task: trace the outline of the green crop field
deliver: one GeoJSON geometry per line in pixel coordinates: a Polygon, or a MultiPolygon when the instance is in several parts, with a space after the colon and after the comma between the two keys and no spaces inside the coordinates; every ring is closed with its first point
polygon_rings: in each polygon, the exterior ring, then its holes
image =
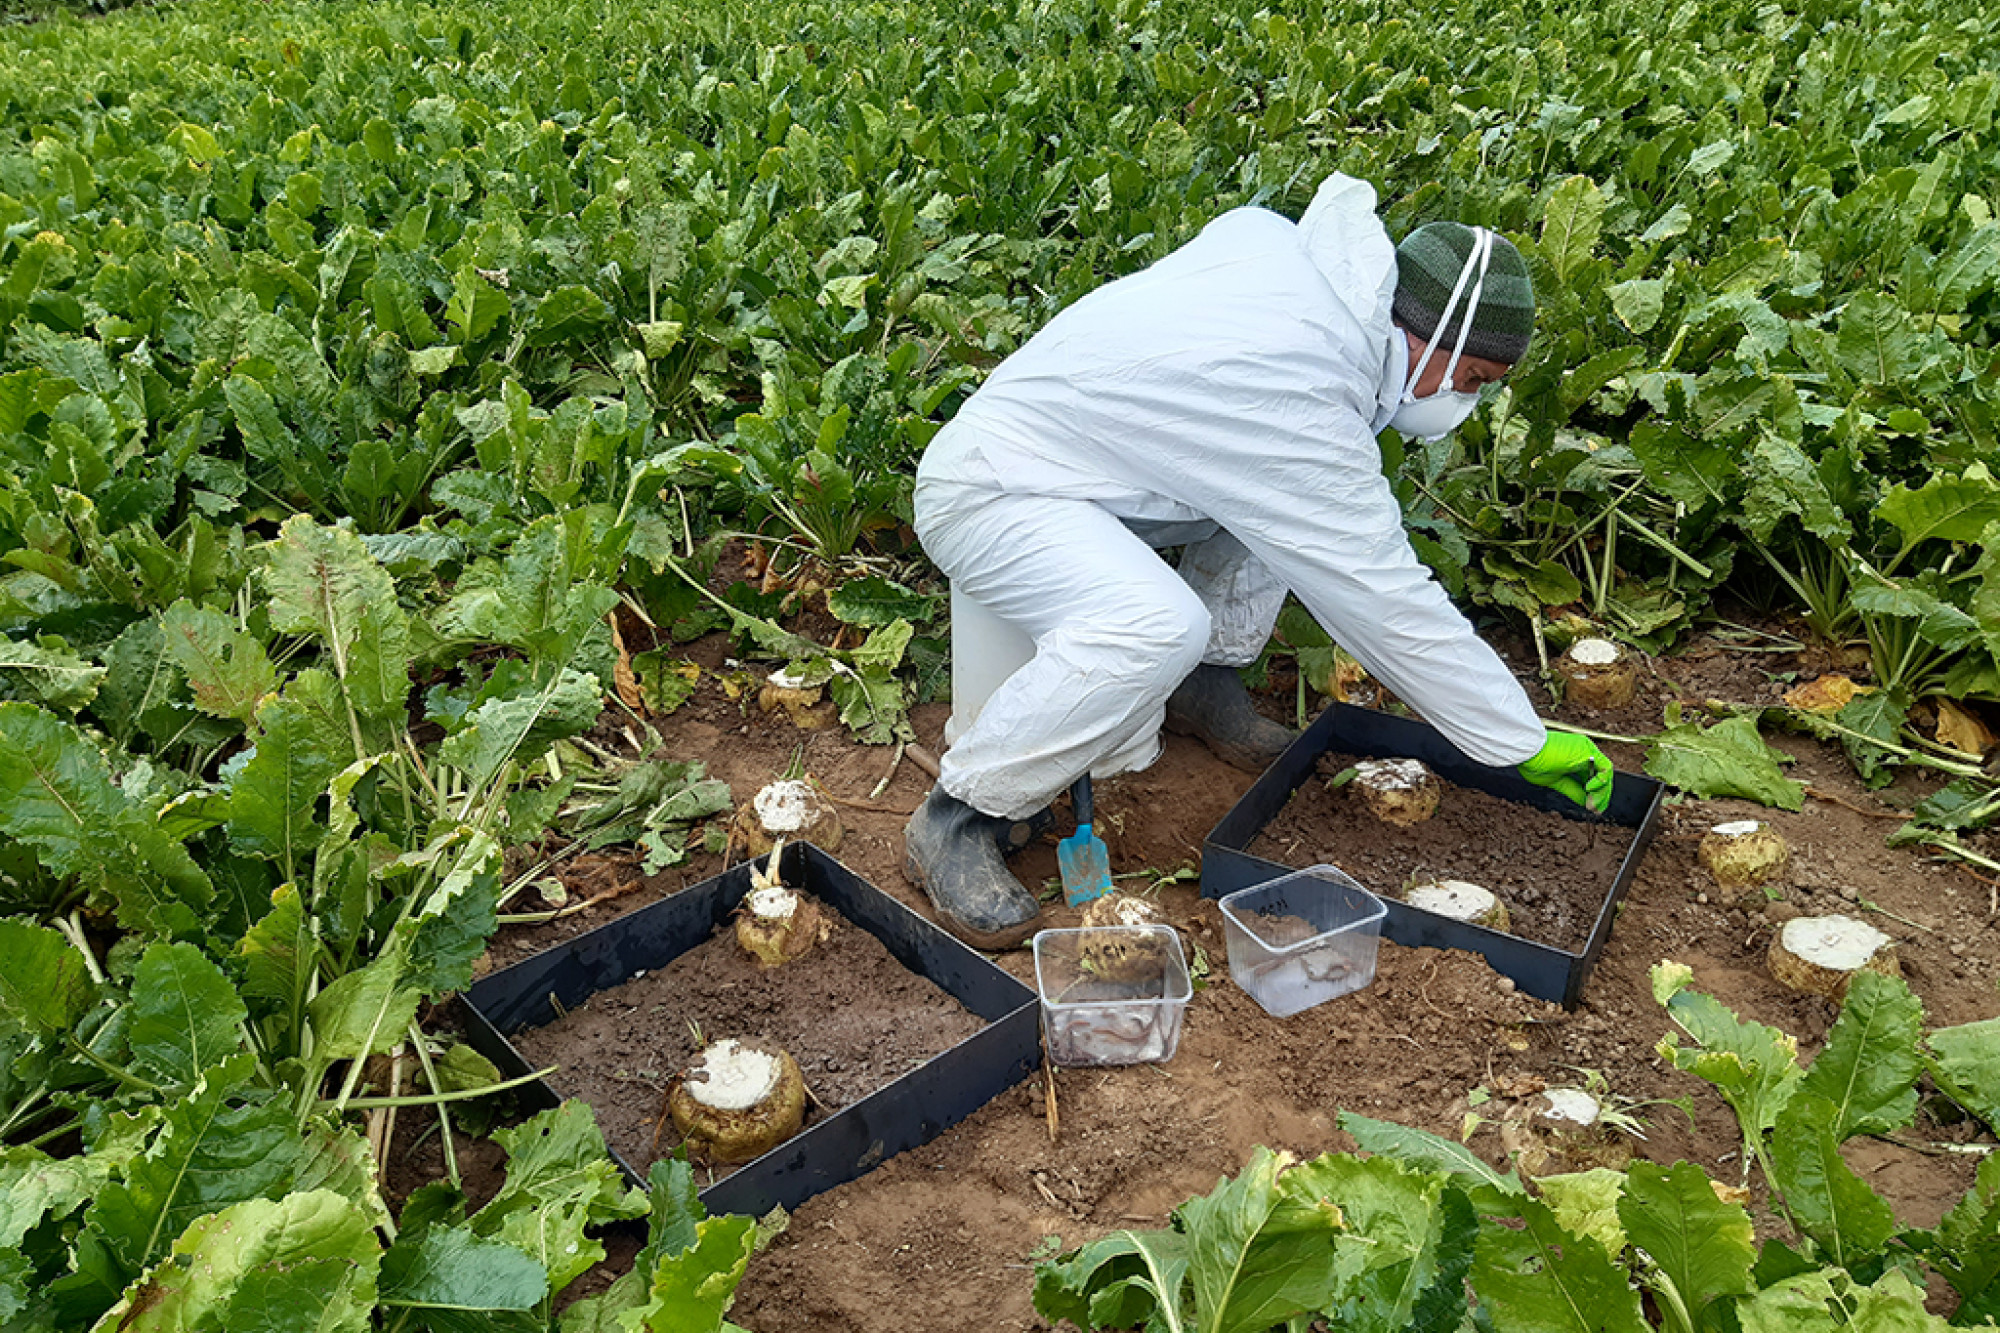
{"type": "MultiPolygon", "coordinates": [[[[94,14],[34,7],[0,29],[0,911],[0,1328],[519,1330],[554,1327],[554,1297],[601,1257],[604,1222],[651,1215],[635,1274],[562,1316],[562,1329],[717,1329],[755,1241],[749,1218],[701,1218],[685,1164],[628,1193],[581,1105],[494,1134],[511,1156],[505,1191],[471,1212],[455,1190],[454,1136],[486,1131],[491,1065],[418,1022],[425,1001],[459,990],[514,896],[557,846],[633,846],[657,870],[731,800],[695,755],[600,772],[580,740],[610,706],[664,713],[686,694],[674,643],[726,631],[743,658],[800,664],[861,741],[896,745],[944,678],[943,600],[908,531],[915,458],[985,372],[1072,299],[1164,255],[1224,209],[1253,203],[1295,216],[1332,170],[1377,183],[1392,236],[1439,217],[1495,226],[1529,257],[1542,307],[1533,352],[1496,402],[1447,442],[1384,448],[1419,551],[1456,595],[1560,644],[1587,624],[1649,651],[1670,648],[1723,594],[1850,656],[1865,691],[1834,712],[1776,709],[1674,719],[1649,766],[1693,793],[1801,802],[1755,727],[1783,723],[1841,742],[1870,785],[1914,764],[1955,776],[1901,835],[1995,866],[1965,842],[2000,806],[1978,766],[1912,720],[2000,694],[2000,14],[1976,4],[1650,0],[1474,6],[1146,0],[384,3],[194,0],[94,14]],[[437,1104],[450,1174],[391,1219],[374,1180],[370,1118],[437,1104]],[[718,561],[753,543],[763,577],[737,582],[718,561]],[[418,1058],[393,1088],[370,1061],[397,1046],[418,1058]],[[628,653],[619,623],[656,629],[656,645],[628,653]]],[[[1996,1174],[1983,1207],[1937,1266],[1991,1314],[1996,1174]]],[[[1295,614],[1272,647],[1328,689],[1334,648],[1295,614]]],[[[1535,1324],[1518,1290],[1484,1307],[1499,1333],[1612,1324],[1535,1324]]],[[[1849,1262],[1846,1236],[1807,1243],[1795,1273],[1849,1262]]],[[[1853,1269],[1881,1273],[1885,1237],[1853,1269]]]]}

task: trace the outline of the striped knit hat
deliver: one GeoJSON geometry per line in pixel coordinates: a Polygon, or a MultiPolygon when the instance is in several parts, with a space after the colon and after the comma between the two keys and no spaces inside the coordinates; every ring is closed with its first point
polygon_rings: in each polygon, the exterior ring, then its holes
{"type": "MultiPolygon", "coordinates": [[[[1395,320],[1422,341],[1439,343],[1439,355],[1448,355],[1463,324],[1476,273],[1464,284],[1450,326],[1440,332],[1437,326],[1475,243],[1474,229],[1456,222],[1435,222],[1417,228],[1397,248],[1398,281],[1392,309],[1395,320]]],[[[1479,305],[1463,353],[1514,366],[1524,357],[1532,338],[1535,304],[1530,276],[1519,252],[1509,241],[1495,234],[1479,305]]]]}

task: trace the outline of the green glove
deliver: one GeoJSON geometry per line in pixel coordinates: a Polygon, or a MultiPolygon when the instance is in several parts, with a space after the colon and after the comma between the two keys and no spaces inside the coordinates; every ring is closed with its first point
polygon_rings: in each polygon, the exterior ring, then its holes
{"type": "Polygon", "coordinates": [[[1534,757],[1518,766],[1518,772],[1529,782],[1555,791],[1594,813],[1602,813],[1610,799],[1614,773],[1612,763],[1590,739],[1573,733],[1549,731],[1541,749],[1534,757]]]}

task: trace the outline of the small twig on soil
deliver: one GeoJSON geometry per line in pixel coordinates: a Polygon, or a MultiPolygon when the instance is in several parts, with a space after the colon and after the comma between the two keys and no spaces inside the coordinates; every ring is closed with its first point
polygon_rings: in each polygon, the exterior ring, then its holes
{"type": "Polygon", "coordinates": [[[576,915],[609,901],[625,895],[638,887],[641,881],[635,879],[623,882],[581,901],[562,908],[540,913],[504,914],[497,916],[497,922],[501,925],[529,925],[542,924],[576,915]]]}
{"type": "Polygon", "coordinates": [[[1048,1203],[1051,1207],[1061,1211],[1068,1211],[1049,1187],[1037,1176],[1031,1176],[1030,1180],[1034,1187],[1048,1203]]]}
{"type": "Polygon", "coordinates": [[[1837,796],[1809,786],[1806,789],[1806,795],[1814,799],[1839,806],[1852,812],[1867,817],[1884,819],[1905,820],[1909,818],[1908,814],[1901,812],[1870,811],[1837,796]]]}
{"type": "Polygon", "coordinates": [[[1060,1124],[1054,1066],[1048,1054],[1046,1036],[1043,1038],[1043,1073],[1045,1093],[1045,1114],[1050,1142],[1054,1144],[1059,1141],[1060,1124]]]}
{"type": "Polygon", "coordinates": [[[1959,863],[1958,868],[1977,882],[1989,888],[1989,920],[2000,913],[2000,880],[1981,875],[1965,864],[1959,863]]]}
{"type": "Polygon", "coordinates": [[[893,754],[891,763],[883,777],[871,791],[868,799],[872,801],[879,800],[892,782],[900,767],[906,748],[906,743],[899,742],[893,754]]]}
{"type": "Polygon", "coordinates": [[[1883,1141],[1923,1154],[1937,1156],[1985,1156],[1994,1151],[1993,1145],[1936,1143],[1912,1140],[1892,1135],[1881,1135],[1883,1141]]]}
{"type": "Polygon", "coordinates": [[[923,746],[913,743],[905,746],[906,757],[921,770],[934,780],[940,776],[939,760],[923,746]]]}
{"type": "Polygon", "coordinates": [[[845,797],[832,792],[823,787],[818,789],[829,799],[840,805],[869,812],[907,817],[914,815],[915,809],[888,805],[845,797]]]}
{"type": "Polygon", "coordinates": [[[1865,910],[1874,912],[1918,930],[1933,934],[1937,933],[1935,929],[1884,908],[1868,899],[1857,899],[1858,905],[1865,910]]]}

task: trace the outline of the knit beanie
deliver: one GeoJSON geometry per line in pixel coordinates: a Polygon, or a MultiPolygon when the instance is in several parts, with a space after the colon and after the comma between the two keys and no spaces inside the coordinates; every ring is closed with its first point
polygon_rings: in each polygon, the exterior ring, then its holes
{"type": "MultiPolygon", "coordinates": [[[[1438,343],[1438,355],[1448,355],[1460,333],[1477,270],[1467,279],[1449,327],[1441,331],[1437,328],[1456,283],[1475,247],[1474,229],[1456,222],[1433,222],[1411,232],[1397,249],[1398,280],[1392,308],[1395,320],[1422,341],[1438,343]]],[[[1521,254],[1508,240],[1495,234],[1478,309],[1472,315],[1472,325],[1463,353],[1514,366],[1524,357],[1532,338],[1535,304],[1530,278],[1521,254]]]]}

